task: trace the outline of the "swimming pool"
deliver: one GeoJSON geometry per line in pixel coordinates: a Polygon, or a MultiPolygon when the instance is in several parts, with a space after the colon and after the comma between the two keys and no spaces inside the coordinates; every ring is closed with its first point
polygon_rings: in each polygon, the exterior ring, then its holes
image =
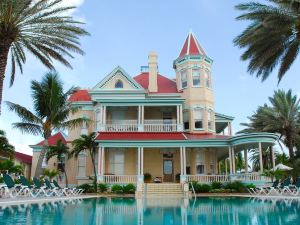
{"type": "Polygon", "coordinates": [[[253,198],[223,197],[203,197],[195,199],[170,199],[158,198],[137,200],[133,198],[95,198],[71,200],[14,206],[0,206],[0,224],[11,225],[24,224],[45,225],[52,224],[59,225],[63,224],[78,225],[90,224],[103,225],[131,225],[135,224],[142,225],[194,225],[207,224],[218,225],[267,224],[271,225],[300,224],[300,200],[262,200],[253,198]]]}

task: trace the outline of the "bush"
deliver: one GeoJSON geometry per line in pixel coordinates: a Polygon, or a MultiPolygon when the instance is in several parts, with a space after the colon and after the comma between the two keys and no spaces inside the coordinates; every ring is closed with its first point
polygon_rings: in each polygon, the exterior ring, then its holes
{"type": "Polygon", "coordinates": [[[101,184],[98,184],[98,188],[99,192],[101,192],[102,193],[107,191],[108,189],[108,185],[103,183],[99,183],[101,184]]]}
{"type": "Polygon", "coordinates": [[[230,183],[229,183],[225,185],[225,189],[228,189],[233,191],[233,192],[235,191],[239,193],[247,192],[246,187],[246,185],[239,181],[235,181],[230,183]]]}
{"type": "Polygon", "coordinates": [[[119,185],[113,185],[111,189],[111,190],[113,193],[122,194],[124,191],[123,186],[119,185]]]}
{"type": "Polygon", "coordinates": [[[152,175],[149,173],[145,173],[144,176],[144,182],[148,183],[151,182],[152,178],[152,175]]]}
{"type": "Polygon", "coordinates": [[[123,186],[123,192],[127,194],[134,194],[136,189],[135,185],[131,184],[126,184],[128,185],[123,186]]]}
{"type": "Polygon", "coordinates": [[[194,189],[196,193],[207,193],[212,189],[210,185],[208,184],[200,184],[196,182],[193,182],[194,189]]]}
{"type": "Polygon", "coordinates": [[[93,185],[87,183],[85,184],[79,185],[78,187],[79,189],[83,189],[83,193],[95,193],[96,191],[93,185]]]}
{"type": "Polygon", "coordinates": [[[247,184],[246,187],[248,189],[252,188],[256,188],[256,185],[252,184],[247,184]]]}
{"type": "Polygon", "coordinates": [[[213,189],[208,192],[212,193],[229,193],[232,191],[228,189],[220,188],[222,189],[213,189]]]}
{"type": "Polygon", "coordinates": [[[4,181],[3,177],[0,176],[0,184],[4,183],[4,181]]]}
{"type": "Polygon", "coordinates": [[[214,189],[221,189],[222,187],[222,183],[218,182],[212,182],[211,186],[213,190],[214,189]]]}

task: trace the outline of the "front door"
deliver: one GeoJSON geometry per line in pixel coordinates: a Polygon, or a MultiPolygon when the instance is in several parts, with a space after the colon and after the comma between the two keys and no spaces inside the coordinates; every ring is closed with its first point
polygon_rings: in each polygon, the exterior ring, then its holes
{"type": "Polygon", "coordinates": [[[163,181],[166,182],[173,182],[173,176],[174,178],[173,169],[173,159],[164,159],[163,164],[163,181]]]}

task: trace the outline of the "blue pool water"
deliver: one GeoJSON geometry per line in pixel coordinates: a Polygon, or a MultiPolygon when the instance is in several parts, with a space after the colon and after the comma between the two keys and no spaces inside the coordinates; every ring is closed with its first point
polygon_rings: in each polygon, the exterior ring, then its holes
{"type": "Polygon", "coordinates": [[[46,225],[69,225],[94,225],[132,225],[136,224],[141,225],[198,225],[209,224],[216,225],[220,224],[225,225],[250,225],[254,224],[279,225],[285,225],[287,224],[296,225],[300,224],[300,200],[262,200],[251,198],[247,198],[203,197],[196,200],[172,199],[160,199],[162,198],[138,200],[131,198],[96,198],[53,202],[15,206],[0,206],[0,224],[11,225],[23,224],[46,225]]]}

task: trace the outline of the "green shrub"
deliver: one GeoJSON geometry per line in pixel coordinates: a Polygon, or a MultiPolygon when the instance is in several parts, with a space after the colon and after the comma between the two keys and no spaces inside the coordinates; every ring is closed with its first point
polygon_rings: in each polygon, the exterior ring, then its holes
{"type": "Polygon", "coordinates": [[[232,191],[228,189],[220,188],[222,189],[213,189],[208,192],[212,193],[229,193],[232,191]]]}
{"type": "Polygon", "coordinates": [[[145,173],[144,176],[144,182],[148,183],[151,182],[152,178],[152,175],[149,173],[145,173]]]}
{"type": "Polygon", "coordinates": [[[194,188],[196,193],[196,187],[198,184],[198,182],[196,181],[191,181],[193,182],[189,183],[189,190],[192,190],[192,185],[194,188]]]}
{"type": "Polygon", "coordinates": [[[96,191],[93,185],[86,183],[87,184],[82,184],[78,186],[79,189],[83,189],[83,192],[86,193],[95,193],[96,191]]]}
{"type": "Polygon", "coordinates": [[[211,190],[211,186],[208,184],[201,184],[194,182],[196,183],[193,183],[194,188],[196,193],[207,193],[211,190]]]}
{"type": "Polygon", "coordinates": [[[103,183],[99,183],[101,184],[98,184],[98,191],[102,193],[107,191],[108,189],[108,185],[103,183]]]}
{"type": "Polygon", "coordinates": [[[3,177],[0,176],[0,184],[4,183],[4,181],[3,177]]]}
{"type": "Polygon", "coordinates": [[[123,192],[127,194],[134,194],[136,189],[135,185],[133,184],[128,184],[124,186],[123,187],[123,192]]]}
{"type": "Polygon", "coordinates": [[[220,182],[212,182],[211,187],[213,189],[221,189],[222,187],[222,183],[220,182]]]}
{"type": "Polygon", "coordinates": [[[247,184],[246,187],[248,189],[252,188],[256,188],[256,185],[252,184],[247,184]]]}
{"type": "Polygon", "coordinates": [[[122,194],[124,191],[123,186],[119,185],[115,184],[117,185],[113,185],[111,189],[111,190],[113,193],[122,194]]]}
{"type": "Polygon", "coordinates": [[[225,185],[225,189],[233,190],[232,191],[232,192],[236,192],[240,193],[247,192],[246,187],[246,185],[239,181],[233,181],[235,182],[231,182],[225,185]]]}

